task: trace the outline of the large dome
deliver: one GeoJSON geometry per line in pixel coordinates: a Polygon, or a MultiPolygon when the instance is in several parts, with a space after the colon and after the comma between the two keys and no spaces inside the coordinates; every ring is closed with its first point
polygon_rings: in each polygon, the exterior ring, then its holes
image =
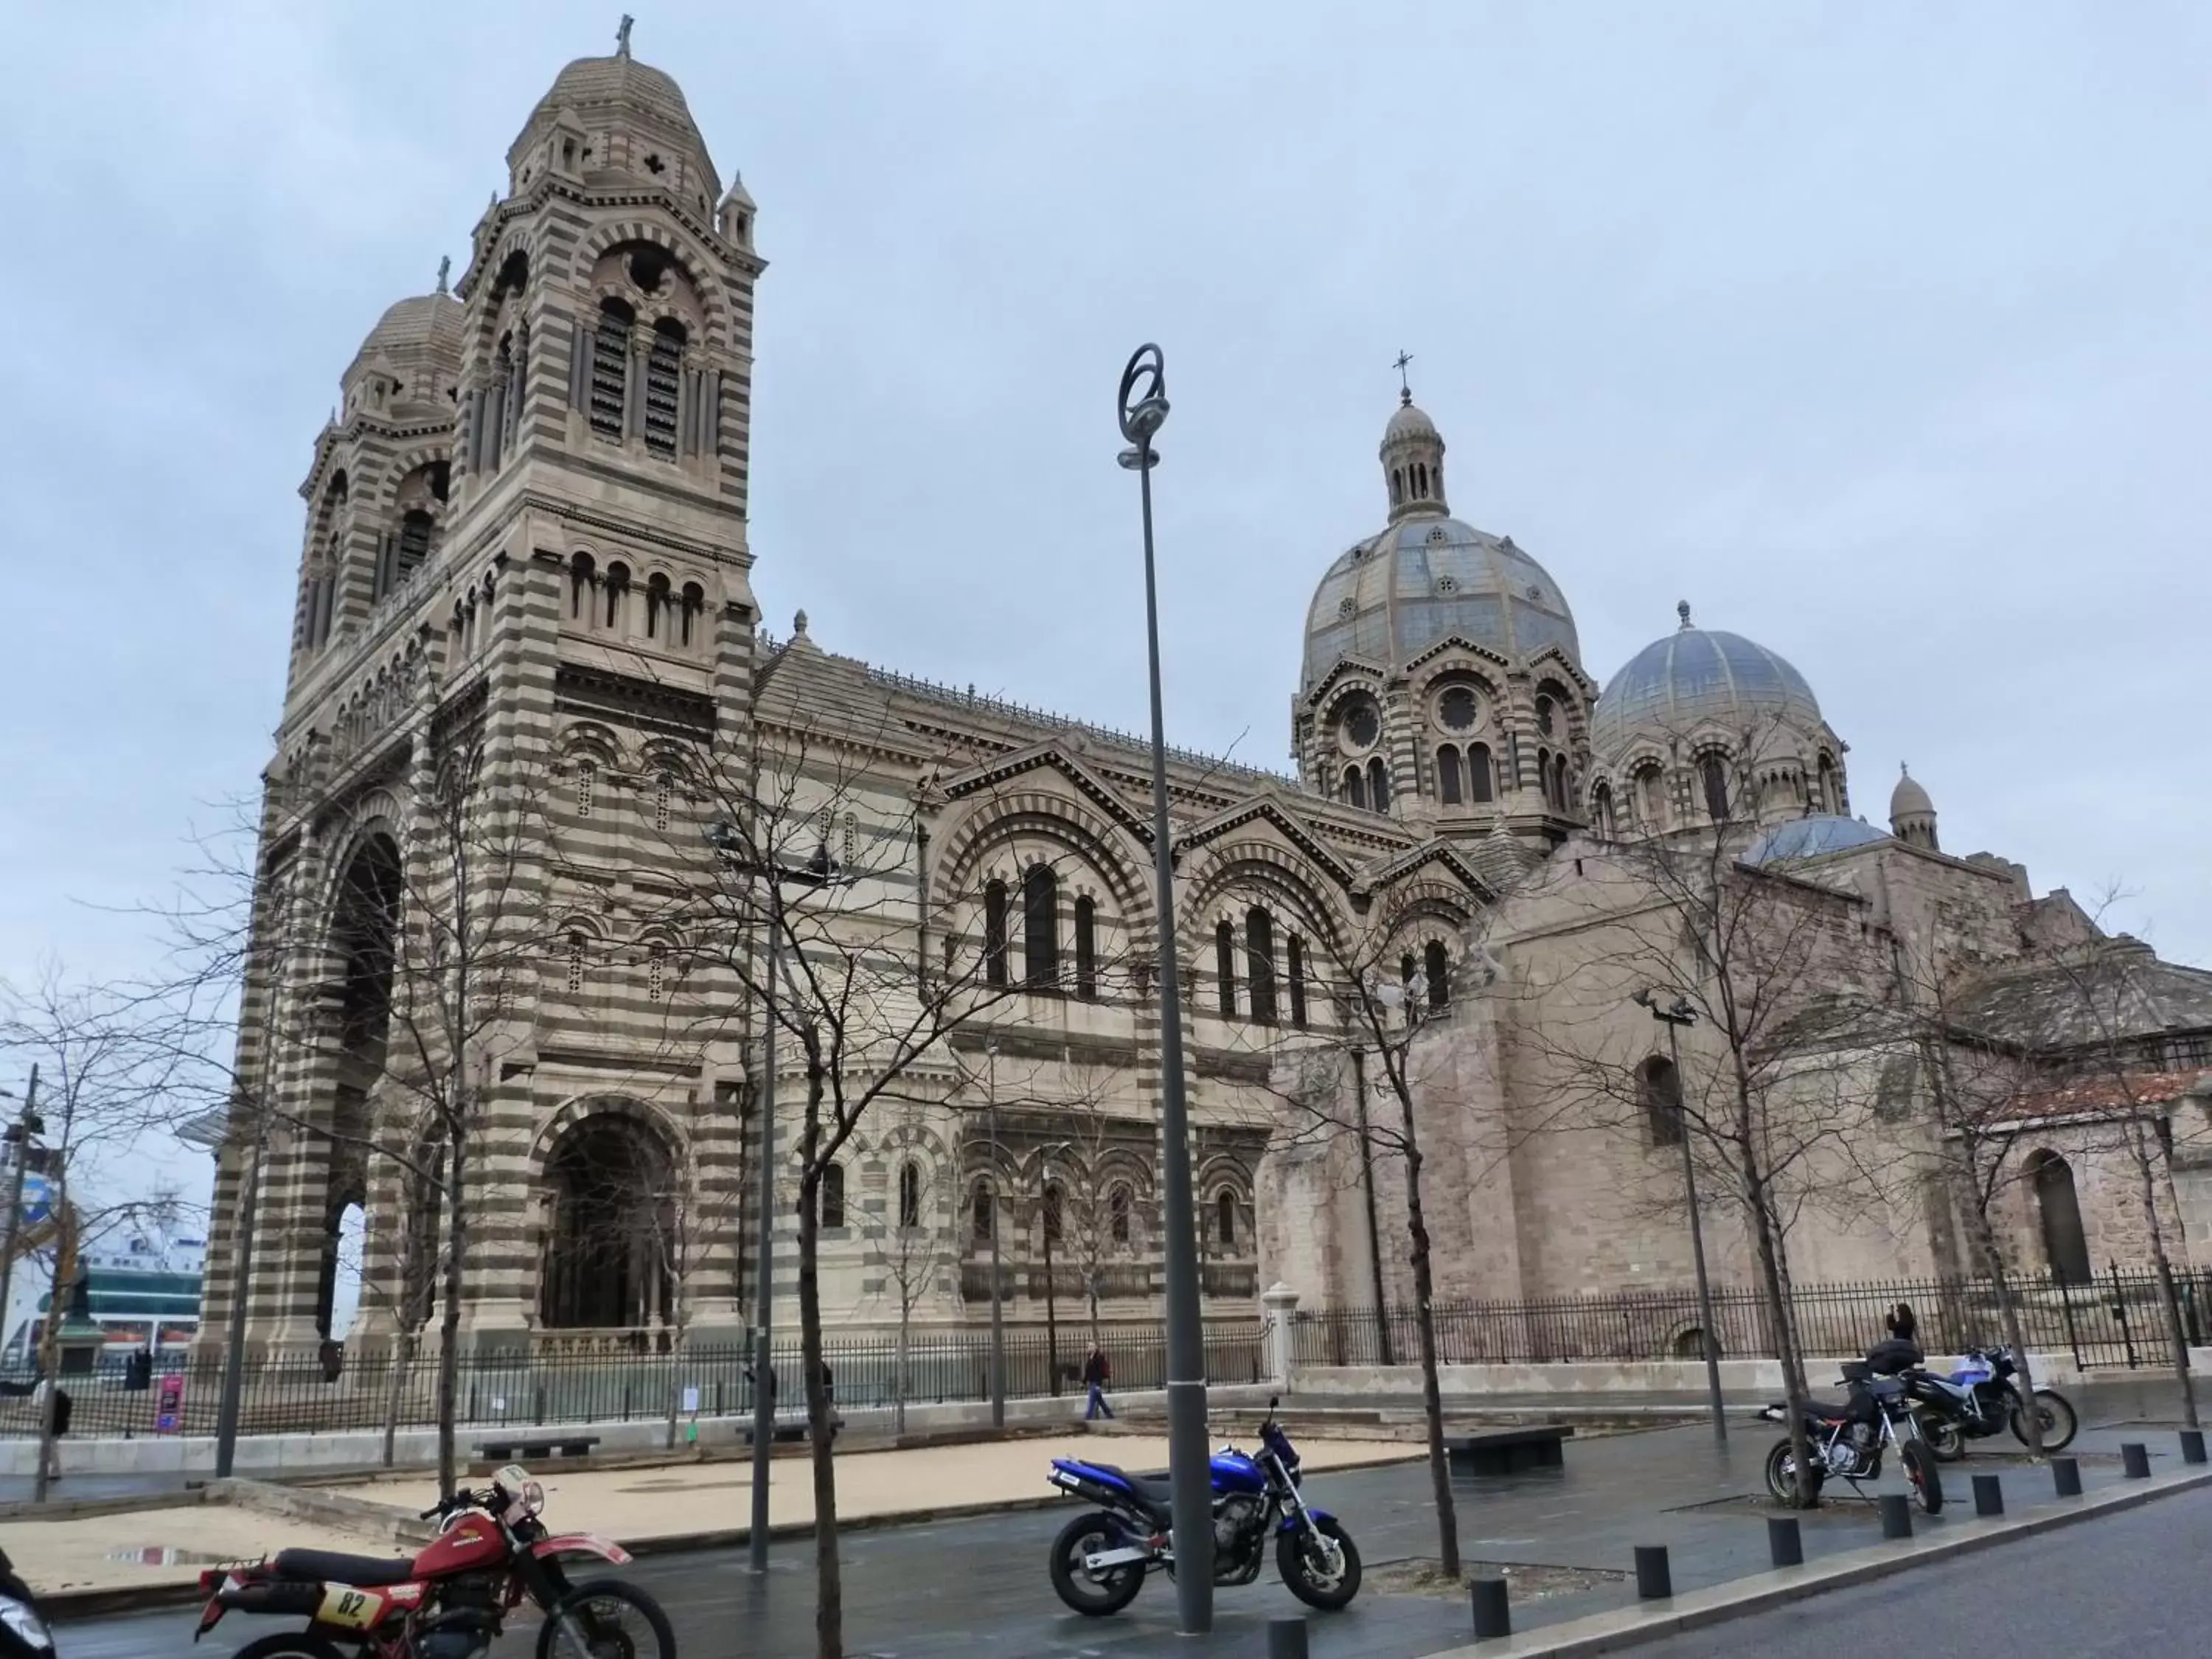
{"type": "Polygon", "coordinates": [[[663,149],[680,154],[699,170],[696,183],[712,201],[721,191],[705,144],[678,85],[670,75],[629,57],[625,35],[623,47],[612,57],[578,58],[564,67],[534,109],[507,154],[510,169],[518,168],[539,134],[565,112],[583,125],[595,149],[586,151],[585,174],[623,173],[671,185],[677,182],[663,149]]]}
{"type": "Polygon", "coordinates": [[[1601,761],[1619,759],[1641,738],[1686,736],[1698,726],[1717,726],[1739,733],[1779,721],[1816,731],[1823,720],[1810,685],[1792,665],[1771,651],[1735,634],[1692,627],[1686,604],[1680,607],[1683,624],[1678,631],[1644,648],[1612,678],[1595,704],[1591,722],[1591,746],[1601,761]]]}
{"type": "Polygon", "coordinates": [[[1560,587],[1534,559],[1510,542],[1446,516],[1407,517],[1339,556],[1322,576],[1311,604],[1305,636],[1302,689],[1309,690],[1346,656],[1393,672],[1441,640],[1455,635],[1518,660],[1556,645],[1579,667],[1579,648],[1574,622],[1560,587]]]}

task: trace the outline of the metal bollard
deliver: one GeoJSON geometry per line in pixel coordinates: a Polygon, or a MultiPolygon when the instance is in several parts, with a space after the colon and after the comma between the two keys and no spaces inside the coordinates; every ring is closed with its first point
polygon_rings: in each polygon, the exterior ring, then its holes
{"type": "Polygon", "coordinates": [[[1267,1659],[1308,1659],[1309,1651],[1307,1621],[1303,1616],[1270,1619],[1267,1627],[1267,1659]]]}
{"type": "Polygon", "coordinates": [[[2185,1429],[2180,1431],[2179,1437],[2184,1463],[2202,1465],[2207,1462],[2205,1435],[2202,1430],[2185,1429]]]}
{"type": "Polygon", "coordinates": [[[1673,1596],[1668,1549],[1664,1547],[1639,1547],[1633,1548],[1638,1596],[1643,1599],[1663,1599],[1673,1596]]]}
{"type": "Polygon", "coordinates": [[[1801,1528],[1797,1518],[1769,1516],[1766,1522],[1771,1565],[1776,1567],[1802,1565],[1804,1560],[1801,1528]]]}
{"type": "Polygon", "coordinates": [[[2148,1479],[2151,1474],[2147,1447],[2143,1443],[2124,1443],[2121,1447],[2124,1479],[2148,1479]]]}
{"type": "Polygon", "coordinates": [[[1502,1578],[1476,1578],[1470,1583],[1474,1635],[1478,1639],[1504,1638],[1511,1634],[1507,1581],[1502,1578]]]}
{"type": "Polygon", "coordinates": [[[2005,1513],[2001,1480],[1998,1475],[1977,1474],[1972,1477],[1977,1516],[1986,1517],[1998,1516],[2005,1513]]]}
{"type": "Polygon", "coordinates": [[[2051,1460],[2056,1495],[2062,1498],[2080,1496],[2083,1492],[2078,1461],[2072,1456],[2055,1456],[2051,1460]]]}
{"type": "Polygon", "coordinates": [[[1912,1521],[1909,1499],[1904,1494],[1887,1493],[1878,1496],[1878,1504],[1884,1538],[1891,1540],[1907,1539],[1912,1535],[1912,1521]]]}

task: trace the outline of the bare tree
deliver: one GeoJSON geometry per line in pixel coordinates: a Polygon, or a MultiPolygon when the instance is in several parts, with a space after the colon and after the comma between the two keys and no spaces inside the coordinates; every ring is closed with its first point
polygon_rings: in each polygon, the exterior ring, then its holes
{"type": "Polygon", "coordinates": [[[942,1293],[957,1225],[959,1178],[951,1148],[934,1145],[928,1107],[917,1100],[901,1100],[886,1139],[890,1152],[889,1187],[882,1209],[872,1219],[885,1284],[896,1306],[897,1331],[893,1395],[896,1434],[904,1435],[910,1378],[911,1331],[915,1314],[927,1301],[942,1293]]]}

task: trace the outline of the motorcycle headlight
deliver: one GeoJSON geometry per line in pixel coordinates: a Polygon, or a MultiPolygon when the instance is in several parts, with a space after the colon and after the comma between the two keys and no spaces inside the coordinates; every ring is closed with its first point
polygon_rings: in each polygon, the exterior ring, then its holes
{"type": "Polygon", "coordinates": [[[52,1650],[52,1640],[45,1622],[32,1607],[12,1597],[0,1596],[0,1622],[23,1644],[35,1650],[52,1650]]]}

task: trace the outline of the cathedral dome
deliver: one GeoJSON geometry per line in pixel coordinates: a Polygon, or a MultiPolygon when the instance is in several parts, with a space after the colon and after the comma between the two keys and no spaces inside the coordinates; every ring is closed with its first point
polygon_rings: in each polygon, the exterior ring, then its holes
{"type": "Polygon", "coordinates": [[[1762,835],[1744,854],[1744,862],[1753,866],[1822,856],[1893,839],[1884,832],[1860,820],[1842,815],[1821,814],[1791,820],[1762,835]]]}
{"type": "Polygon", "coordinates": [[[1692,628],[1687,602],[1678,607],[1681,628],[1638,653],[1606,685],[1591,715],[1591,743],[1600,760],[1617,760],[1644,738],[1677,738],[1699,726],[1717,726],[1741,734],[1765,724],[1786,723],[1812,732],[1822,729],[1822,717],[1812,689],[1797,670],[1776,653],[1733,633],[1692,628]]]}
{"type": "Polygon", "coordinates": [[[1310,691],[1346,658],[1394,674],[1442,639],[1455,635],[1520,662],[1549,647],[1559,647],[1579,671],[1578,645],[1574,623],[1562,591],[1539,563],[1510,541],[1476,529],[1449,515],[1443,479],[1444,443],[1431,419],[1405,393],[1386,425],[1379,452],[1390,505],[1389,526],[1340,555],[1323,574],[1311,602],[1305,635],[1302,691],[1310,691]]]}
{"type": "Polygon", "coordinates": [[[1443,638],[1456,635],[1517,660],[1551,646],[1558,646],[1579,667],[1578,643],[1572,617],[1559,586],[1537,562],[1511,542],[1444,516],[1407,518],[1342,554],[1323,574],[1310,605],[1305,637],[1303,689],[1310,690],[1347,657],[1394,673],[1443,638]]]}
{"type": "Polygon", "coordinates": [[[402,404],[451,410],[451,394],[459,380],[462,353],[462,305],[441,288],[437,292],[402,300],[389,307],[368,333],[342,380],[349,414],[358,405],[376,411],[396,410],[402,404]]]}
{"type": "Polygon", "coordinates": [[[580,128],[589,146],[581,160],[586,176],[609,173],[647,176],[674,189],[702,192],[710,203],[722,193],[702,138],[677,82],[665,71],[638,62],[629,54],[626,30],[619,51],[611,57],[580,58],[564,67],[534,109],[508,153],[509,167],[520,174],[526,156],[546,131],[566,118],[580,128]]]}
{"type": "Polygon", "coordinates": [[[1890,816],[1893,821],[1917,816],[1934,816],[1936,810],[1929,793],[1917,780],[1914,779],[1905,770],[1893,793],[1890,804],[1890,816]]]}

